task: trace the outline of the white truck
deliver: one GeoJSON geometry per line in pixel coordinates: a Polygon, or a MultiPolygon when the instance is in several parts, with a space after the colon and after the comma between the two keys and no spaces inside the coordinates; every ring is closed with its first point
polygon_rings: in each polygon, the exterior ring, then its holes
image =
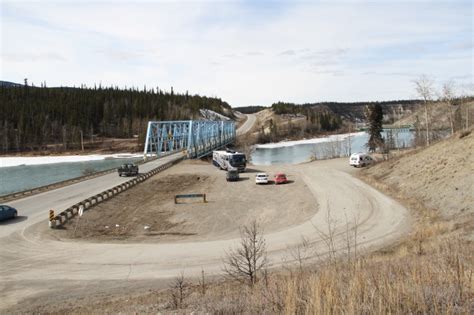
{"type": "Polygon", "coordinates": [[[244,172],[246,167],[246,158],[245,154],[233,151],[227,150],[228,151],[221,150],[213,151],[213,164],[221,169],[226,170],[233,170],[237,169],[240,172],[244,172]]]}
{"type": "Polygon", "coordinates": [[[363,167],[375,163],[375,160],[369,155],[365,153],[354,153],[350,156],[349,163],[350,165],[356,167],[363,167]]]}

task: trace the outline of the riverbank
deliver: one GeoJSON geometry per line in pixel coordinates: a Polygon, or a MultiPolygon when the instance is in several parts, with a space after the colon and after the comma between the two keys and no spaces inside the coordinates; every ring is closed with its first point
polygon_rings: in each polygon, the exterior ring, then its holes
{"type": "Polygon", "coordinates": [[[84,162],[105,160],[114,159],[129,159],[142,158],[144,154],[130,153],[119,153],[117,154],[100,154],[78,155],[68,155],[46,156],[20,156],[0,157],[0,168],[7,167],[21,166],[34,165],[40,165],[60,163],[65,163],[84,162]]]}
{"type": "Polygon", "coordinates": [[[350,137],[360,136],[366,134],[366,132],[356,132],[354,133],[334,134],[332,135],[314,138],[309,139],[295,140],[285,140],[278,142],[274,143],[258,144],[255,145],[256,148],[276,148],[285,147],[304,144],[313,144],[326,142],[341,141],[348,139],[350,137]]]}

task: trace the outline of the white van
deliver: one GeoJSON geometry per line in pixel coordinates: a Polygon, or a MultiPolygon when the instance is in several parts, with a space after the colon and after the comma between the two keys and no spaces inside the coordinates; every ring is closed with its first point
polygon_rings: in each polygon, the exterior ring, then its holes
{"type": "Polygon", "coordinates": [[[363,153],[353,153],[350,157],[350,158],[349,162],[351,166],[358,167],[362,167],[376,163],[375,162],[375,161],[370,155],[363,153]]]}

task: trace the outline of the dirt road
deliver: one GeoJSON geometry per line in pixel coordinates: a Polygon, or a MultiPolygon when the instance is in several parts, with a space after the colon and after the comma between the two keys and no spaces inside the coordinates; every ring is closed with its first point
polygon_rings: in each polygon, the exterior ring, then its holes
{"type": "MultiPolygon", "coordinates": [[[[245,173],[250,179],[232,184],[235,196],[241,196],[236,207],[224,200],[225,192],[230,186],[224,186],[224,173],[214,168],[191,161],[185,162],[193,172],[210,178],[207,188],[215,203],[210,209],[190,207],[172,215],[181,218],[197,219],[201,214],[188,215],[192,211],[207,211],[204,225],[191,225],[196,234],[147,242],[132,239],[125,242],[107,239],[96,242],[94,235],[76,240],[66,239],[64,234],[52,235],[42,229],[46,222],[26,226],[0,238],[0,280],[0,311],[5,311],[28,298],[39,298],[38,303],[53,303],[66,299],[72,303],[88,292],[107,292],[119,286],[126,287],[156,279],[167,279],[185,271],[187,276],[199,275],[203,269],[210,275],[222,274],[222,261],[225,251],[237,244],[238,225],[244,223],[250,217],[254,216],[263,222],[269,257],[272,267],[277,267],[290,260],[289,249],[299,244],[304,236],[324,253],[326,249],[317,230],[327,232],[329,211],[336,243],[340,245],[345,241],[345,231],[357,228],[358,246],[368,249],[376,248],[391,243],[409,230],[410,224],[408,212],[403,206],[352,176],[346,159],[322,161],[295,166],[272,166],[257,168],[273,174],[279,171],[287,172],[294,182],[284,186],[256,186],[253,182],[253,173],[245,173]],[[205,232],[212,223],[215,230],[205,232]]],[[[185,165],[167,171],[169,175],[181,175],[189,172],[185,165]]],[[[165,172],[157,177],[166,176],[165,172]]]]}

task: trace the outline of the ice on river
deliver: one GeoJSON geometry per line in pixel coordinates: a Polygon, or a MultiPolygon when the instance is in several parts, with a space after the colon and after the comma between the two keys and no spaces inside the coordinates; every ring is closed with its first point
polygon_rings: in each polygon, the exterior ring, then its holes
{"type": "Polygon", "coordinates": [[[341,141],[345,139],[350,136],[352,137],[357,136],[363,135],[366,133],[363,131],[361,132],[351,133],[331,135],[326,137],[317,138],[300,140],[292,141],[284,141],[276,143],[260,144],[256,145],[256,148],[273,148],[286,147],[303,144],[313,144],[327,142],[341,141]]]}
{"type": "Polygon", "coordinates": [[[8,157],[0,157],[0,167],[8,167],[26,165],[38,165],[60,163],[93,161],[109,159],[124,159],[139,158],[143,157],[143,154],[129,153],[121,153],[117,154],[113,154],[101,155],[97,154],[91,155],[75,155],[53,156],[34,156],[24,157],[20,156],[8,157]]]}

